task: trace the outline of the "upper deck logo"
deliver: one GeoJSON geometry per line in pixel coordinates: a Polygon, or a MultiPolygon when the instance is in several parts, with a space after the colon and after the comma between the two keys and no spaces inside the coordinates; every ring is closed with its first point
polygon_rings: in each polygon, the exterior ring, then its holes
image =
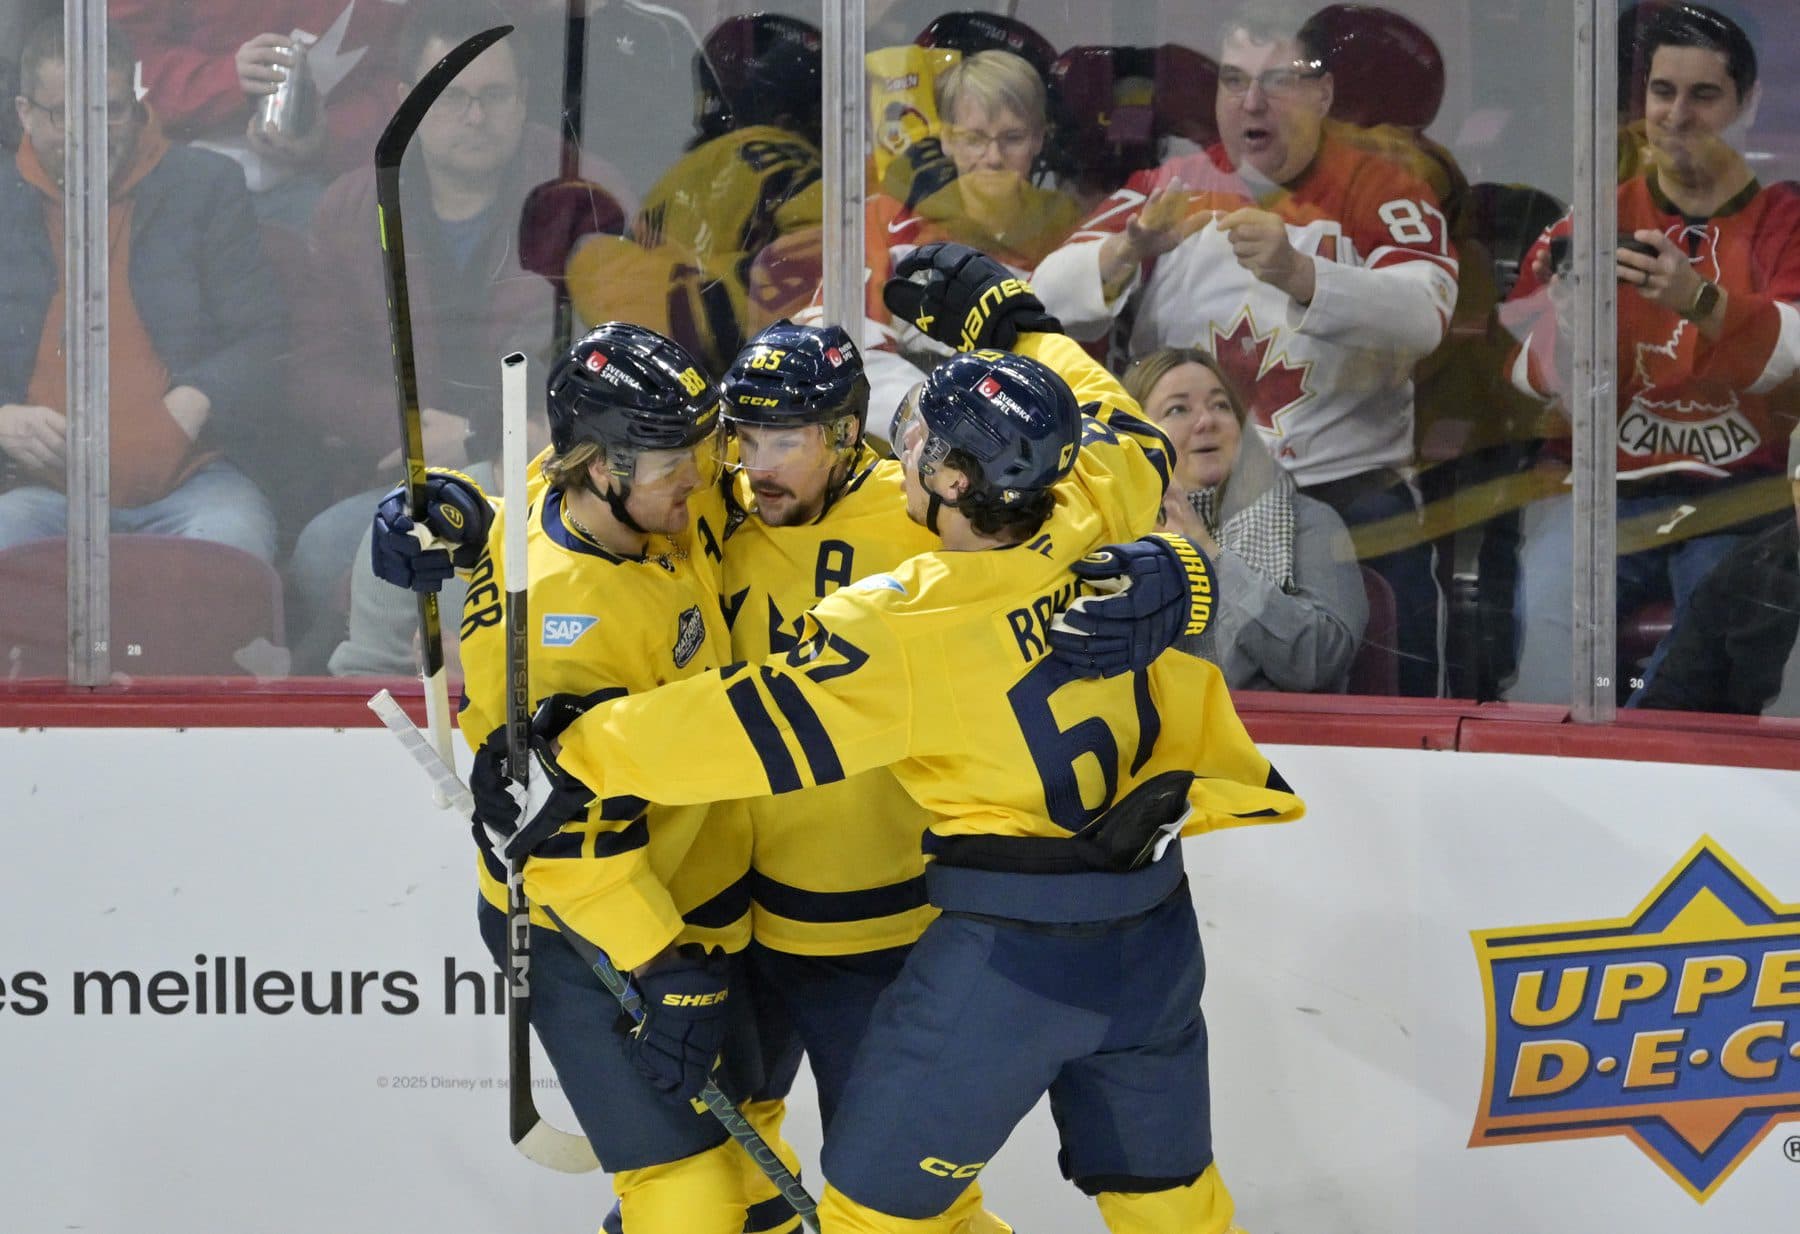
{"type": "Polygon", "coordinates": [[[1488,1043],[1483,1092],[1470,1147],[1617,1134],[1626,1136],[1696,1199],[1704,1203],[1775,1124],[1800,1118],[1800,906],[1779,903],[1709,837],[1701,840],[1626,919],[1472,932],[1486,992],[1488,1043]]]}

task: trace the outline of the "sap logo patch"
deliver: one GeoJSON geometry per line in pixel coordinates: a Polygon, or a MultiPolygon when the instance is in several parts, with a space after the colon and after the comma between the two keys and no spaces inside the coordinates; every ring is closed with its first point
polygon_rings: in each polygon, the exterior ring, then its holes
{"type": "Polygon", "coordinates": [[[548,647],[568,647],[577,642],[598,620],[596,616],[577,614],[557,614],[543,615],[541,633],[541,645],[548,647]]]}
{"type": "Polygon", "coordinates": [[[1485,990],[1488,1045],[1482,1096],[1470,1147],[1612,1135],[1626,1136],[1698,1202],[1705,1202],[1776,1124],[1800,1118],[1800,906],[1778,902],[1709,837],[1703,837],[1627,918],[1472,932],[1485,990]]]}
{"type": "Polygon", "coordinates": [[[904,595],[908,594],[907,587],[898,579],[889,573],[878,573],[858,579],[849,585],[848,590],[889,590],[904,595]]]}
{"type": "Polygon", "coordinates": [[[673,659],[677,668],[685,667],[693,658],[704,641],[706,633],[704,619],[697,605],[688,608],[679,615],[677,637],[672,650],[673,659]]]}

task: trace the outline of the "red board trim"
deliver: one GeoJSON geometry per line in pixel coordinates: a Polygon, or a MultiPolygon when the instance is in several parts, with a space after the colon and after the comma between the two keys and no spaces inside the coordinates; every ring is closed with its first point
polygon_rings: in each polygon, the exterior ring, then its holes
{"type": "MultiPolygon", "coordinates": [[[[1252,736],[1261,743],[1463,751],[1800,770],[1800,720],[1689,713],[1624,712],[1610,725],[1575,725],[1561,706],[1260,693],[1238,694],[1237,706],[1252,736]]],[[[239,679],[161,679],[87,690],[56,682],[0,685],[0,728],[120,727],[170,728],[295,727],[358,728],[378,725],[365,700],[386,687],[419,723],[425,722],[421,688],[414,678],[296,679],[246,685],[239,679]]]]}

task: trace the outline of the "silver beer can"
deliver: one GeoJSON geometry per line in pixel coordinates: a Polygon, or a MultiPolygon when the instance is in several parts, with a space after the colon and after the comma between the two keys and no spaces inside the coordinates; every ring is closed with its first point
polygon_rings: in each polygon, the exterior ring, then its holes
{"type": "Polygon", "coordinates": [[[264,96],[258,115],[259,128],[265,135],[298,139],[310,131],[314,120],[315,92],[307,67],[308,43],[296,38],[288,48],[293,63],[285,69],[283,78],[273,93],[264,96]]]}

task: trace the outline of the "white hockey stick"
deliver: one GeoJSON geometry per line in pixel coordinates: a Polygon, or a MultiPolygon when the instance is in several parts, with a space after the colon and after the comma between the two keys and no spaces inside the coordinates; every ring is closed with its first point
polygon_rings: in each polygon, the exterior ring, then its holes
{"type": "MultiPolygon", "coordinates": [[[[457,774],[385,688],[368,700],[368,705],[430,779],[434,787],[465,815],[473,813],[473,800],[457,774]]],[[[599,1168],[599,1162],[591,1146],[584,1136],[559,1129],[536,1115],[533,1107],[534,1123],[514,1144],[522,1154],[538,1164],[567,1173],[584,1173],[599,1168]]]]}

